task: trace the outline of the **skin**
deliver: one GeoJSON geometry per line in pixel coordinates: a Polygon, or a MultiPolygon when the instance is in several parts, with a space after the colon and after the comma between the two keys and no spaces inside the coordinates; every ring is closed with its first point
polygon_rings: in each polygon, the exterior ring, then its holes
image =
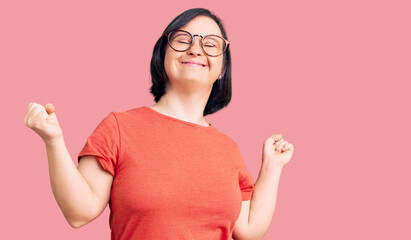
{"type": "MultiPolygon", "coordinates": [[[[169,116],[202,125],[208,126],[203,117],[203,112],[211,91],[212,87],[218,76],[224,72],[223,59],[223,55],[216,57],[207,56],[202,49],[199,37],[195,37],[193,45],[190,49],[184,52],[178,52],[167,46],[164,65],[166,73],[169,79],[166,92],[158,102],[150,108],[169,116]],[[207,64],[206,68],[180,64],[184,61],[194,61],[207,64]]],[[[265,141],[263,149],[263,159],[261,169],[257,180],[255,184],[255,188],[252,199],[247,201],[242,201],[242,206],[240,214],[233,228],[233,239],[262,239],[269,228],[274,212],[279,181],[283,166],[287,164],[291,158],[293,151],[293,146],[283,139],[282,134],[274,134],[265,141]]],[[[193,34],[198,34],[202,36],[209,34],[216,34],[222,36],[221,32],[217,24],[210,18],[202,16],[194,19],[181,29],[193,34]]]]}
{"type": "MultiPolygon", "coordinates": [[[[54,105],[49,103],[44,106],[36,103],[30,103],[24,120],[25,124],[38,134],[45,143],[48,158],[50,179],[54,196],[68,223],[75,228],[81,227],[98,217],[105,209],[109,200],[113,176],[101,166],[95,156],[83,156],[76,169],[64,142],[63,134],[58,122],[54,105]]],[[[176,52],[168,46],[165,58],[165,65],[166,73],[170,81],[165,95],[151,108],[164,114],[190,122],[208,126],[203,117],[203,112],[214,82],[223,71],[223,56],[209,57],[203,51],[200,45],[200,39],[196,37],[192,48],[184,52],[176,52]],[[181,61],[195,61],[207,64],[206,68],[181,64],[181,61]]],[[[291,159],[294,149],[293,145],[284,140],[281,134],[274,134],[265,141],[263,146],[262,163],[251,200],[243,201],[240,215],[234,226],[233,233],[233,239],[262,239],[269,228],[274,212],[280,176],[283,168],[291,159]]],[[[211,19],[207,17],[199,17],[194,19],[182,29],[198,35],[217,34],[222,36],[217,24],[211,19]]]]}
{"type": "MultiPolygon", "coordinates": [[[[166,115],[186,121],[205,126],[210,126],[203,117],[203,113],[214,83],[217,79],[219,75],[223,73],[224,69],[223,62],[223,55],[212,57],[205,54],[201,47],[201,37],[195,37],[193,45],[189,50],[182,52],[175,51],[168,44],[166,50],[164,64],[165,70],[169,80],[166,92],[157,103],[149,107],[155,110],[166,115]],[[208,65],[205,67],[201,67],[194,65],[181,64],[185,61],[193,61],[202,63],[208,65]]],[[[192,34],[198,34],[202,36],[209,34],[214,34],[223,36],[216,22],[209,17],[201,16],[193,19],[185,26],[181,29],[189,32],[192,34]]]]}

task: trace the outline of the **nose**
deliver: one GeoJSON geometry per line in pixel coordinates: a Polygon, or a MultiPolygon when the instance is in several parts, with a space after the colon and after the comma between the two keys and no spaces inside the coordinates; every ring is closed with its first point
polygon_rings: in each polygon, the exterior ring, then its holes
{"type": "Polygon", "coordinates": [[[199,35],[194,35],[193,38],[193,43],[191,47],[187,51],[188,54],[191,55],[196,55],[200,56],[204,53],[203,52],[201,45],[201,40],[202,40],[201,36],[198,37],[198,41],[196,41],[196,36],[198,36],[199,35]]]}

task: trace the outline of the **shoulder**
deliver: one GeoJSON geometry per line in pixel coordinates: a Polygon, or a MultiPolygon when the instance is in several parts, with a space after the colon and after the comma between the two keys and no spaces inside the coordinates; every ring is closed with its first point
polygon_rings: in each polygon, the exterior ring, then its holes
{"type": "Polygon", "coordinates": [[[142,106],[138,107],[132,108],[131,109],[127,109],[123,111],[112,111],[108,113],[108,116],[110,116],[118,121],[123,120],[121,121],[128,120],[129,120],[136,117],[144,115],[144,107],[142,106]]]}
{"type": "Polygon", "coordinates": [[[227,134],[220,131],[216,129],[215,129],[214,133],[216,138],[220,143],[221,144],[227,149],[238,149],[239,147],[237,143],[232,137],[227,134]]]}

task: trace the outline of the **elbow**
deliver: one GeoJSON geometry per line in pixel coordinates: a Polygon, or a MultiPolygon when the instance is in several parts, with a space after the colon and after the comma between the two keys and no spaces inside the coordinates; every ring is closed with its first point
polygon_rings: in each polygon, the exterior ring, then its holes
{"type": "Polygon", "coordinates": [[[264,236],[249,236],[251,237],[240,239],[243,240],[263,240],[264,236]]]}
{"type": "Polygon", "coordinates": [[[255,228],[250,227],[249,229],[248,236],[244,239],[251,240],[263,240],[265,236],[268,231],[268,228],[261,228],[261,226],[257,227],[253,227],[255,228]]]}
{"type": "Polygon", "coordinates": [[[232,237],[232,240],[263,240],[263,238],[261,237],[256,237],[242,238],[236,238],[232,237]]]}
{"type": "Polygon", "coordinates": [[[263,240],[265,235],[266,235],[266,230],[265,232],[258,234],[254,234],[254,235],[249,237],[248,239],[251,240],[263,240]]]}
{"type": "Polygon", "coordinates": [[[78,218],[76,219],[66,219],[69,225],[73,228],[77,229],[87,224],[92,220],[90,219],[82,218],[78,218]]]}
{"type": "Polygon", "coordinates": [[[73,228],[77,229],[87,224],[87,222],[81,221],[68,221],[69,225],[73,228]]]}
{"type": "Polygon", "coordinates": [[[71,227],[77,229],[83,226],[88,224],[91,221],[71,221],[69,222],[68,222],[71,227]]]}
{"type": "Polygon", "coordinates": [[[81,227],[85,224],[83,224],[79,222],[69,222],[69,224],[71,227],[76,229],[81,227]]]}
{"type": "Polygon", "coordinates": [[[249,232],[249,234],[241,236],[234,236],[233,234],[232,239],[235,240],[263,240],[265,235],[265,233],[260,233],[260,234],[253,232],[249,232]]]}
{"type": "Polygon", "coordinates": [[[80,212],[71,211],[70,213],[72,213],[70,215],[66,214],[63,213],[67,222],[72,228],[76,228],[76,229],[88,224],[90,222],[94,220],[98,215],[91,212],[80,211],[80,212]]]}
{"type": "Polygon", "coordinates": [[[233,240],[262,240],[264,239],[264,235],[260,235],[252,234],[254,235],[240,236],[234,236],[233,234],[232,239],[233,240]]]}

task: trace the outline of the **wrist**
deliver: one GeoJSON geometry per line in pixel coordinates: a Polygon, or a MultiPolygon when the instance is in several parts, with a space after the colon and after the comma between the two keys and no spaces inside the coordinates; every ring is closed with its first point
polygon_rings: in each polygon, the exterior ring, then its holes
{"type": "Polygon", "coordinates": [[[60,146],[58,145],[64,144],[64,139],[62,135],[61,137],[49,139],[43,139],[44,143],[45,143],[46,147],[53,147],[60,146]]]}
{"type": "Polygon", "coordinates": [[[285,165],[281,163],[271,162],[267,162],[263,161],[261,167],[262,170],[266,171],[270,171],[281,172],[284,166],[285,165]]]}

